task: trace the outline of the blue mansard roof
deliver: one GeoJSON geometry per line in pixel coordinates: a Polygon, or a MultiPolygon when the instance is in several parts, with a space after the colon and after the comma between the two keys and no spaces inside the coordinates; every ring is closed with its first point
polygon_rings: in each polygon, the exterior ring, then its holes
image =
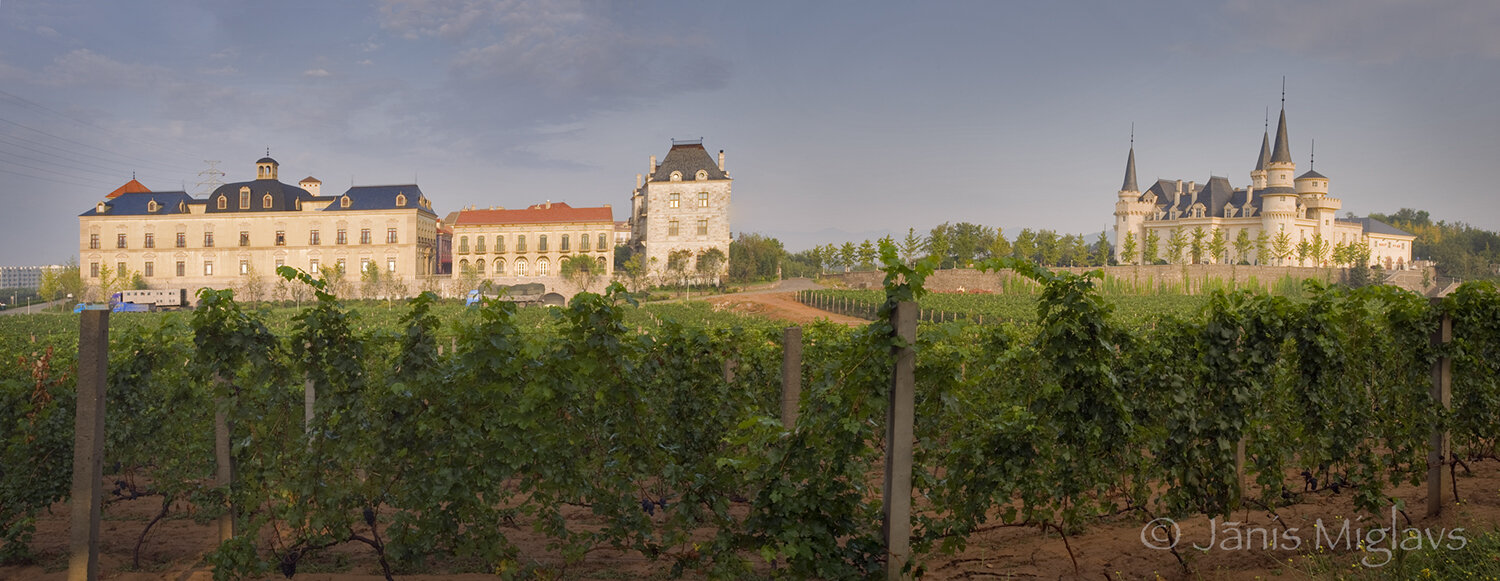
{"type": "Polygon", "coordinates": [[[162,215],[187,213],[186,204],[202,203],[183,191],[170,191],[168,192],[146,192],[124,193],[102,202],[106,210],[101,214],[97,205],[79,216],[117,215],[162,215]],[[152,201],[157,202],[156,211],[150,211],[152,201]]]}
{"type": "Polygon", "coordinates": [[[397,185],[363,186],[350,187],[343,195],[333,197],[331,202],[322,211],[338,211],[376,210],[395,209],[414,209],[437,216],[430,208],[430,203],[416,184],[401,184],[397,185]],[[342,206],[342,199],[348,197],[350,202],[348,207],[342,206]],[[398,205],[398,199],[403,195],[405,199],[404,205],[398,205]]]}

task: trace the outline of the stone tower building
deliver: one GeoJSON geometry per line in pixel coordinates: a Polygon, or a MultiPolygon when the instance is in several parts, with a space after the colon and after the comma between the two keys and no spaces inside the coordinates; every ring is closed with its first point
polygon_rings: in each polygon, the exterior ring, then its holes
{"type": "Polygon", "coordinates": [[[703,147],[701,140],[674,140],[671,148],[659,165],[656,156],[651,156],[647,175],[637,175],[629,222],[632,249],[642,255],[651,273],[659,277],[668,273],[671,254],[686,250],[694,258],[683,267],[689,273],[698,271],[698,259],[714,248],[724,255],[717,272],[721,276],[727,273],[727,260],[731,238],[729,219],[732,180],[725,168],[723,150],[719,152],[716,161],[703,147]]]}

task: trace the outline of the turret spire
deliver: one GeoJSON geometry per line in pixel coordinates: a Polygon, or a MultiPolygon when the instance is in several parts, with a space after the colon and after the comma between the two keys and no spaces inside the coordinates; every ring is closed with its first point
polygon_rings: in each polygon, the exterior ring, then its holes
{"type": "Polygon", "coordinates": [[[1131,142],[1125,175],[1121,190],[1123,192],[1138,192],[1135,167],[1135,160],[1133,148],[1133,126],[1132,124],[1131,142]]]}
{"type": "Polygon", "coordinates": [[[1269,134],[1268,127],[1266,131],[1263,135],[1263,140],[1258,159],[1254,169],[1257,171],[1265,170],[1268,163],[1271,157],[1271,152],[1269,142],[1269,134]]]}
{"type": "Polygon", "coordinates": [[[1290,152],[1287,130],[1287,122],[1284,107],[1281,111],[1278,126],[1278,130],[1274,148],[1270,160],[1271,163],[1293,163],[1290,152]]]}

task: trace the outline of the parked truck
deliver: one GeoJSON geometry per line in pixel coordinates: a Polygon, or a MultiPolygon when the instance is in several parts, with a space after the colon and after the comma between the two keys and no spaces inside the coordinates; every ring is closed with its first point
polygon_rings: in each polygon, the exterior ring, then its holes
{"type": "Polygon", "coordinates": [[[492,298],[513,302],[523,306],[542,304],[552,304],[545,300],[546,296],[556,293],[547,293],[544,283],[527,283],[514,285],[500,285],[484,289],[477,289],[469,291],[465,305],[472,306],[478,305],[484,300],[492,298]]]}

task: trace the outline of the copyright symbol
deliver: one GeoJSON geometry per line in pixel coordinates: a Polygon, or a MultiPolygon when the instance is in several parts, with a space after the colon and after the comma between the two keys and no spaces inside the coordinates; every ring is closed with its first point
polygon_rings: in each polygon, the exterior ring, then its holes
{"type": "Polygon", "coordinates": [[[1173,549],[1181,538],[1180,527],[1172,518],[1161,517],[1150,521],[1141,529],[1140,537],[1143,545],[1150,549],[1161,550],[1173,549]]]}

